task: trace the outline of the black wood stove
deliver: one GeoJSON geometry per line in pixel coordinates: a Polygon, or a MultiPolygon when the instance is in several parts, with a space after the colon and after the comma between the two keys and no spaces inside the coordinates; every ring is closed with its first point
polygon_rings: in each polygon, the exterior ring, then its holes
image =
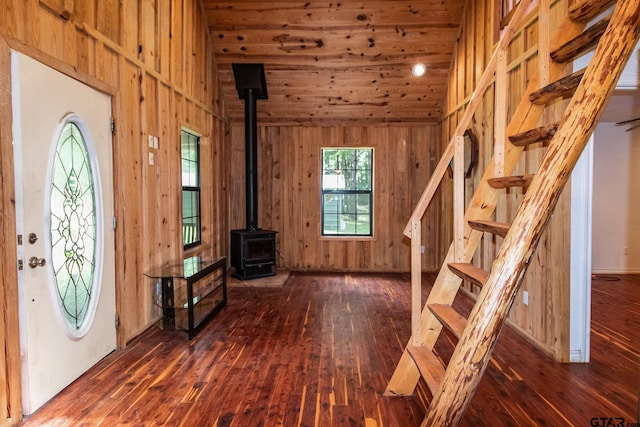
{"type": "Polygon", "coordinates": [[[276,231],[260,229],[258,225],[257,123],[256,103],[258,99],[268,99],[264,69],[262,64],[233,64],[236,87],[240,99],[245,101],[245,138],[246,202],[246,229],[231,230],[231,265],[235,270],[231,275],[242,280],[246,280],[275,275],[276,255],[276,231]]]}

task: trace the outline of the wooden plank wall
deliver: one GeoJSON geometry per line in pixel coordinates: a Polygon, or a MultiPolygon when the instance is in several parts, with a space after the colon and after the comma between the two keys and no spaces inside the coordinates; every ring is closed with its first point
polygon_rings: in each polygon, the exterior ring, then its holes
{"type": "MultiPolygon", "coordinates": [[[[569,266],[570,198],[567,186],[539,246],[526,275],[524,283],[510,313],[509,322],[541,348],[560,361],[568,361],[569,351],[569,266]],[[529,305],[523,305],[522,291],[529,292],[529,305]]],[[[450,77],[446,113],[442,124],[444,140],[449,140],[473,88],[492,52],[493,46],[497,41],[499,12],[496,1],[491,0],[468,2],[450,77]]],[[[508,97],[507,102],[508,120],[518,103],[530,77],[537,72],[537,56],[538,28],[536,10],[511,44],[508,54],[508,97]]],[[[494,87],[489,87],[483,103],[474,116],[472,128],[479,140],[479,164],[474,174],[465,184],[467,203],[493,154],[493,135],[494,87]]],[[[474,259],[475,264],[488,270],[503,239],[486,234],[474,259]]],[[[496,221],[511,221],[522,196],[521,190],[511,190],[500,203],[496,212],[496,221]]],[[[533,173],[536,169],[544,152],[544,147],[536,146],[526,150],[514,174],[533,173]]],[[[555,26],[565,14],[567,1],[562,0],[553,2],[550,14],[551,28],[555,26]]],[[[546,111],[542,123],[549,123],[563,111],[561,103],[546,111]]],[[[467,292],[478,293],[477,289],[465,285],[467,292]]]]}
{"type": "MultiPolygon", "coordinates": [[[[278,231],[279,268],[314,271],[409,271],[409,242],[403,238],[402,231],[438,159],[439,128],[434,126],[315,127],[258,126],[258,145],[259,201],[258,222],[260,227],[278,231]],[[321,151],[322,147],[374,147],[374,237],[361,239],[321,237],[320,195],[321,175],[321,151]]],[[[245,228],[244,126],[234,124],[231,128],[232,150],[231,161],[233,165],[230,191],[231,203],[229,218],[232,228],[245,228]]],[[[424,269],[433,271],[438,268],[450,243],[440,238],[450,221],[436,205],[426,216],[423,228],[429,239],[423,259],[424,269]]]]}
{"type": "Polygon", "coordinates": [[[112,108],[116,126],[113,142],[115,209],[118,220],[116,235],[116,281],[117,309],[120,321],[117,345],[122,346],[153,323],[150,283],[143,276],[144,270],[168,260],[182,257],[181,218],[180,129],[185,127],[202,135],[202,172],[203,244],[198,254],[226,254],[228,250],[228,185],[229,127],[225,120],[224,103],[220,100],[211,42],[199,0],[0,0],[0,176],[0,196],[2,204],[0,257],[5,261],[0,268],[0,293],[5,315],[0,318],[0,337],[3,341],[0,357],[0,380],[6,385],[0,392],[0,424],[11,424],[21,418],[18,334],[18,319],[13,166],[10,64],[10,49],[19,51],[112,96],[112,108]],[[147,135],[159,136],[159,149],[148,148],[147,135]],[[154,165],[148,163],[149,152],[154,153],[154,165]]]}

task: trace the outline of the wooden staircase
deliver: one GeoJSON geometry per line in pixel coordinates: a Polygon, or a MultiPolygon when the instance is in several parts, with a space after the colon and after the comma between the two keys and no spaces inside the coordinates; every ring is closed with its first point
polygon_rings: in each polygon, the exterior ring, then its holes
{"type": "MultiPolygon", "coordinates": [[[[462,117],[451,141],[447,147],[405,230],[405,234],[411,239],[412,285],[412,336],[387,387],[386,395],[412,395],[420,377],[424,379],[433,397],[421,426],[449,426],[459,424],[475,392],[543,230],[553,211],[561,192],[589,138],[640,36],[640,0],[620,0],[612,15],[586,28],[587,24],[615,4],[615,0],[575,0],[570,6],[566,17],[550,39],[549,46],[539,46],[539,51],[550,53],[539,59],[546,74],[533,77],[504,132],[508,141],[493,154],[497,160],[488,166],[464,214],[454,212],[454,239],[424,307],[421,303],[421,221],[433,195],[456,152],[455,165],[461,164],[460,147],[463,133],[493,76],[501,58],[532,1],[521,0],[462,117]],[[525,146],[543,141],[549,146],[537,172],[532,175],[510,176],[525,146]],[[491,220],[504,188],[523,187],[526,192],[511,224],[491,220]],[[489,272],[474,266],[470,263],[484,232],[504,237],[502,244],[489,272]],[[456,312],[452,305],[463,279],[481,288],[477,301],[468,319],[456,312]],[[432,349],[444,326],[459,340],[446,369],[432,349]],[[538,126],[546,105],[559,98],[571,98],[560,122],[538,126]],[[595,47],[595,53],[587,68],[567,76],[562,75],[567,63],[595,47]]],[[[496,71],[496,93],[503,77],[496,71]]],[[[454,190],[454,208],[461,207],[454,190]]],[[[462,175],[454,173],[454,188],[462,175]]]]}

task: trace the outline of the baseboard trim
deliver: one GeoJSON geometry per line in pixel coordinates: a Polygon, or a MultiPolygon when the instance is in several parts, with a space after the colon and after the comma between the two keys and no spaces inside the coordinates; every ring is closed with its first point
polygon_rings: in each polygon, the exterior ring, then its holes
{"type": "Polygon", "coordinates": [[[627,268],[625,269],[592,269],[592,274],[640,274],[640,268],[627,268]]]}

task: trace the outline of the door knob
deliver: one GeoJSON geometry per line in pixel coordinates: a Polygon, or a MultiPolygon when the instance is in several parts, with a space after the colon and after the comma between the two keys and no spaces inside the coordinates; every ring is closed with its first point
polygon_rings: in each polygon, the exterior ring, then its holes
{"type": "Polygon", "coordinates": [[[30,244],[35,244],[35,243],[38,239],[37,235],[34,233],[30,233],[28,236],[28,240],[30,244]]]}
{"type": "Polygon", "coordinates": [[[47,261],[43,258],[32,257],[28,259],[28,264],[30,268],[36,268],[39,266],[45,266],[46,262],[47,261]]]}

